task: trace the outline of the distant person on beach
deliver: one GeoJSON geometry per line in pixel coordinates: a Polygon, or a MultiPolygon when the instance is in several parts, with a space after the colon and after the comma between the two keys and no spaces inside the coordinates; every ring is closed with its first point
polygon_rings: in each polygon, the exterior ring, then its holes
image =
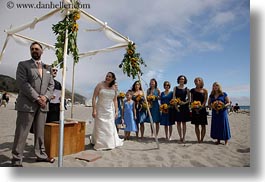
{"type": "Polygon", "coordinates": [[[218,82],[214,82],[212,88],[211,94],[210,94],[208,102],[208,106],[212,109],[211,128],[210,134],[211,138],[218,140],[214,143],[218,144],[216,145],[221,144],[220,141],[223,140],[225,141],[225,145],[227,145],[228,141],[231,137],[229,122],[228,116],[228,112],[227,107],[230,106],[230,100],[226,92],[223,92],[221,86],[218,82]]]}
{"type": "Polygon", "coordinates": [[[116,78],[114,73],[108,72],[105,78],[105,81],[98,83],[94,90],[92,101],[92,106],[93,108],[92,113],[92,117],[95,119],[91,142],[94,146],[94,150],[109,150],[123,145],[123,139],[120,139],[117,132],[114,120],[118,115],[117,92],[114,86],[116,78]]]}
{"type": "Polygon", "coordinates": [[[7,96],[7,92],[4,92],[1,97],[0,107],[3,105],[5,108],[7,106],[9,99],[8,94],[7,96]]]}
{"type": "Polygon", "coordinates": [[[55,67],[53,67],[52,70],[51,74],[52,74],[54,81],[54,89],[52,97],[49,103],[49,112],[47,113],[47,117],[46,122],[49,123],[54,122],[58,122],[60,119],[60,105],[61,99],[62,87],[60,82],[54,79],[57,75],[58,69],[55,67]]]}
{"type": "Polygon", "coordinates": [[[122,116],[122,120],[126,127],[124,128],[125,136],[124,140],[129,140],[131,132],[136,132],[138,131],[135,119],[136,119],[136,113],[135,104],[133,100],[132,101],[132,96],[133,94],[131,90],[128,90],[126,93],[126,99],[123,104],[122,116]]]}
{"type": "Polygon", "coordinates": [[[233,108],[234,112],[237,112],[237,114],[240,109],[240,106],[238,104],[237,102],[233,108]]]}
{"type": "Polygon", "coordinates": [[[36,162],[48,162],[52,163],[56,160],[53,158],[49,158],[45,152],[44,139],[44,127],[46,122],[46,118],[48,110],[48,102],[51,98],[53,94],[54,82],[49,68],[41,61],[41,57],[43,50],[41,44],[37,42],[33,42],[30,47],[30,50],[32,58],[29,60],[19,62],[16,73],[16,83],[18,87],[19,91],[15,108],[17,112],[16,128],[12,151],[12,167],[22,167],[23,153],[29,131],[33,123],[34,133],[34,152],[36,157],[36,162]]]}
{"type": "Polygon", "coordinates": [[[195,132],[197,137],[198,143],[202,143],[204,139],[206,132],[206,125],[208,124],[207,120],[207,116],[206,105],[208,97],[208,93],[207,89],[204,88],[204,82],[202,78],[198,77],[194,79],[194,83],[196,87],[191,89],[190,94],[191,92],[191,103],[195,103],[194,101],[198,102],[196,103],[200,102],[200,105],[196,105],[196,108],[193,108],[192,111],[192,115],[191,124],[194,124],[195,126],[195,132]],[[199,126],[201,126],[201,131],[199,127],[199,126]]]}

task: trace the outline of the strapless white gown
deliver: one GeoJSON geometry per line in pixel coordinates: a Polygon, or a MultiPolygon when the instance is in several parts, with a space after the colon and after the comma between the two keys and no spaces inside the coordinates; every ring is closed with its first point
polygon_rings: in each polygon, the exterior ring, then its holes
{"type": "Polygon", "coordinates": [[[115,111],[114,104],[113,100],[115,96],[115,91],[110,89],[101,89],[99,92],[97,103],[96,105],[97,115],[95,119],[93,132],[92,137],[92,144],[94,144],[94,149],[97,150],[102,150],[113,149],[115,148],[123,145],[123,139],[120,139],[117,132],[115,124],[115,111]]]}

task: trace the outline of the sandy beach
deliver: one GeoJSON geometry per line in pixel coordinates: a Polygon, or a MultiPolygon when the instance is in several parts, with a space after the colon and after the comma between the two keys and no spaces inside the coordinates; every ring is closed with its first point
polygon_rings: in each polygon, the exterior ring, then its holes
{"type": "MultiPolygon", "coordinates": [[[[74,118],[86,121],[85,151],[74,154],[63,156],[63,166],[66,167],[250,167],[250,116],[248,112],[236,113],[231,113],[229,116],[230,126],[232,137],[227,146],[223,145],[215,145],[214,140],[210,138],[210,117],[208,117],[208,123],[206,135],[204,142],[200,144],[197,143],[193,124],[187,123],[186,143],[183,144],[179,142],[176,126],[173,127],[173,136],[171,141],[165,141],[164,127],[161,126],[158,138],[159,144],[159,149],[153,137],[151,139],[150,124],[145,124],[145,138],[141,141],[135,140],[135,133],[132,133],[132,140],[125,141],[123,147],[107,151],[95,151],[90,143],[89,136],[92,134],[93,122],[91,122],[91,107],[87,107],[80,105],[74,107],[74,118]],[[76,159],[76,157],[86,153],[100,155],[101,159],[91,162],[76,159]]],[[[14,97],[5,109],[2,105],[0,109],[0,167],[10,167],[11,151],[14,136],[16,116],[16,112],[14,109],[14,97]]],[[[56,157],[56,162],[52,164],[46,163],[36,163],[33,151],[33,135],[29,134],[24,154],[24,159],[23,163],[24,167],[58,167],[58,157],[56,157]]],[[[65,118],[70,118],[70,107],[65,113],[65,118]]],[[[121,129],[119,134],[122,139],[123,132],[121,129]]]]}

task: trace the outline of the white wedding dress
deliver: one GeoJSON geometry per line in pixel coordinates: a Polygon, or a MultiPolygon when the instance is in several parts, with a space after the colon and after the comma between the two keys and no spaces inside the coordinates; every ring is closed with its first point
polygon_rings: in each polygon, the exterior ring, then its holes
{"type": "Polygon", "coordinates": [[[115,96],[115,91],[111,89],[106,89],[102,88],[99,92],[98,98],[96,106],[97,115],[95,119],[93,132],[92,137],[92,144],[94,144],[94,149],[97,150],[102,150],[113,149],[115,148],[123,145],[123,139],[120,139],[117,132],[115,124],[115,111],[114,104],[113,100],[115,96]]]}

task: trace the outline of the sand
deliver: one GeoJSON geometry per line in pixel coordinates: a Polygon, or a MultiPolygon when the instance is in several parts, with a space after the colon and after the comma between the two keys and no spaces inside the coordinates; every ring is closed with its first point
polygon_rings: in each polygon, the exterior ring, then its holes
{"type": "MultiPolygon", "coordinates": [[[[232,137],[227,146],[223,145],[215,145],[214,140],[210,138],[210,117],[208,117],[208,123],[206,135],[204,142],[199,144],[197,143],[193,125],[187,122],[186,144],[179,143],[176,125],[173,128],[173,135],[171,141],[165,140],[164,127],[160,126],[160,131],[158,136],[159,148],[150,133],[150,124],[145,123],[145,138],[141,141],[136,141],[134,132],[132,135],[132,140],[126,141],[123,147],[107,151],[95,151],[90,143],[89,136],[92,134],[93,122],[91,122],[91,107],[86,107],[82,105],[76,105],[74,108],[74,118],[87,121],[86,126],[85,151],[74,154],[63,156],[63,167],[250,167],[250,116],[248,112],[236,113],[231,113],[229,117],[231,133],[232,137]],[[82,154],[95,154],[102,157],[92,162],[75,159],[82,154]]],[[[0,109],[0,166],[10,167],[11,151],[14,136],[16,116],[16,112],[14,109],[14,97],[10,102],[5,109],[2,105],[0,109]]],[[[24,167],[58,167],[58,157],[56,157],[56,162],[52,164],[46,163],[36,163],[33,151],[33,135],[29,133],[25,150],[23,163],[24,167]]],[[[70,117],[70,107],[65,113],[65,118],[70,117]]],[[[122,129],[119,132],[120,137],[124,136],[122,129]]]]}

